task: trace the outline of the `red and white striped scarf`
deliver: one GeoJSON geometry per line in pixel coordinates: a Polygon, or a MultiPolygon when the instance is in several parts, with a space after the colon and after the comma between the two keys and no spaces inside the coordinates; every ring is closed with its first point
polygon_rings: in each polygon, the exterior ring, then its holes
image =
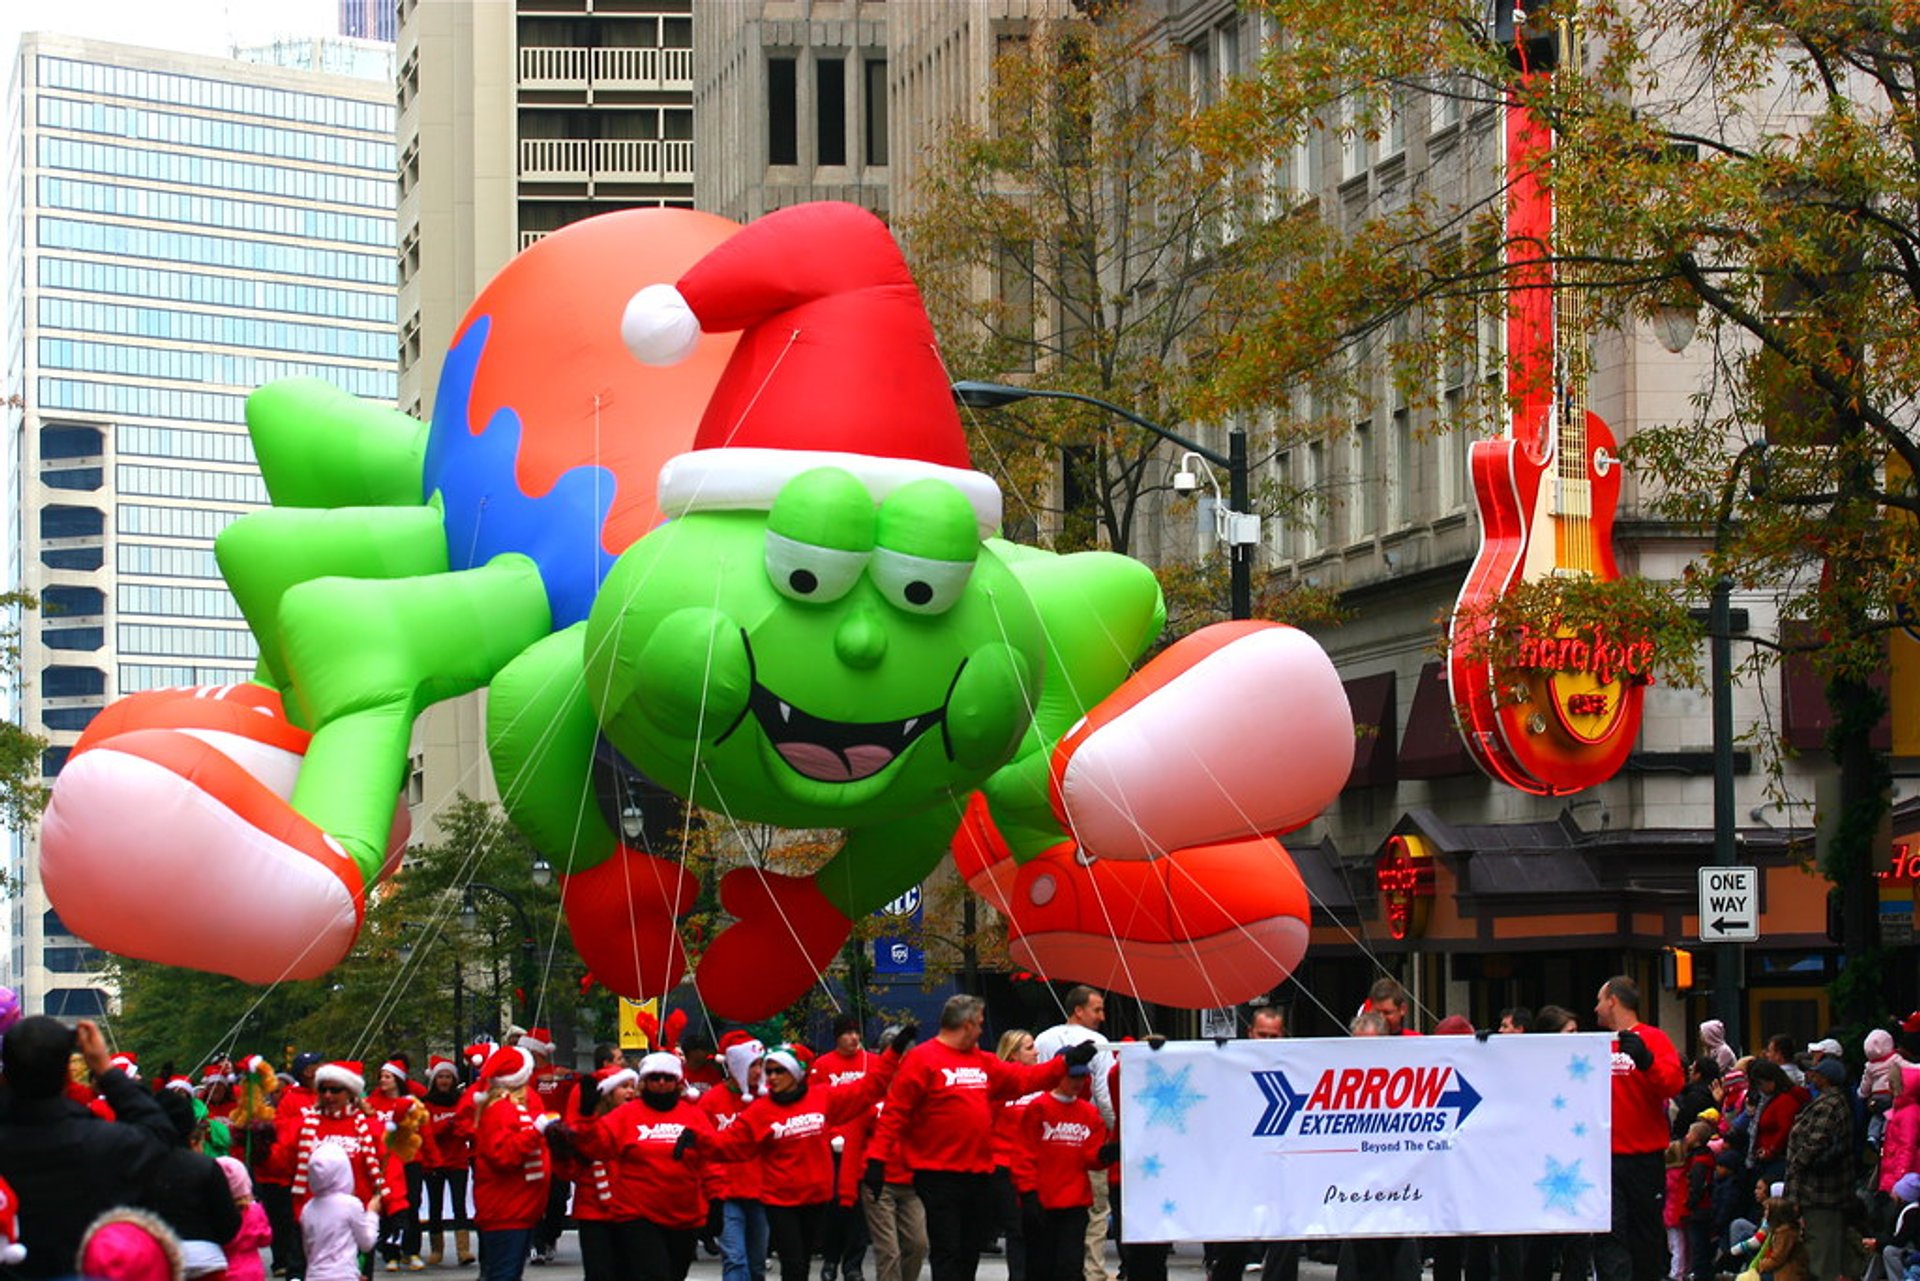
{"type": "MultiPolygon", "coordinates": [[[[524,1182],[537,1183],[546,1178],[547,1174],[544,1158],[544,1141],[530,1150],[522,1162],[524,1182]]],[[[534,1115],[509,1093],[493,1103],[485,1105],[489,1109],[504,1103],[514,1107],[521,1129],[533,1129],[534,1115]]],[[[476,1117],[476,1130],[478,1127],[478,1117],[476,1117]]]]}
{"type": "MultiPolygon", "coordinates": [[[[361,1143],[360,1159],[365,1163],[369,1185],[377,1191],[384,1191],[384,1175],[380,1155],[384,1148],[383,1134],[376,1134],[370,1127],[370,1119],[364,1113],[353,1111],[348,1114],[354,1124],[361,1143]]],[[[302,1117],[294,1180],[292,1190],[295,1196],[307,1196],[310,1159],[318,1140],[318,1129],[322,1118],[318,1106],[306,1109],[302,1117]]]]}

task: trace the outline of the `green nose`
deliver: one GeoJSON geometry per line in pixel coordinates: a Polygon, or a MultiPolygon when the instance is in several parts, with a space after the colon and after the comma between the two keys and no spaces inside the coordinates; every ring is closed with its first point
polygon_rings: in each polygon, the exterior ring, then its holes
{"type": "Polygon", "coordinates": [[[849,667],[861,670],[871,669],[884,657],[887,646],[887,633],[884,621],[873,607],[862,604],[851,608],[835,632],[835,652],[840,661],[849,667]]]}

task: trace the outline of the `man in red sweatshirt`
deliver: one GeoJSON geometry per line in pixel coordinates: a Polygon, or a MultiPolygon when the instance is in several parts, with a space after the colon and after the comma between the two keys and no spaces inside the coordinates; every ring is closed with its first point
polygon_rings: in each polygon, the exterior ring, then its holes
{"type": "MultiPolygon", "coordinates": [[[[1015,1065],[977,1048],[984,1023],[984,1003],[976,996],[954,995],[943,1006],[938,1034],[905,1056],[889,1091],[874,1140],[886,1151],[897,1153],[914,1173],[914,1188],[925,1209],[933,1281],[974,1281],[979,1258],[981,1225],[995,1221],[992,1106],[996,1101],[1052,1086],[1064,1077],[1069,1067],[1089,1064],[1099,1047],[1092,1040],[1071,1046],[1054,1059],[1029,1066],[1015,1065]]],[[[868,1160],[865,1180],[876,1195],[885,1182],[884,1162],[868,1160]]]]}
{"type": "Polygon", "coordinates": [[[1599,1281],[1661,1281],[1670,1274],[1662,1215],[1665,1186],[1663,1155],[1669,1139],[1666,1105],[1683,1088],[1684,1077],[1678,1054],[1670,1039],[1657,1028],[1639,1021],[1640,994],[1634,981],[1625,975],[1608,979],[1599,990],[1595,1012],[1600,1027],[1616,1033],[1612,1062],[1612,1229],[1608,1235],[1596,1238],[1594,1257],[1599,1281]]]}

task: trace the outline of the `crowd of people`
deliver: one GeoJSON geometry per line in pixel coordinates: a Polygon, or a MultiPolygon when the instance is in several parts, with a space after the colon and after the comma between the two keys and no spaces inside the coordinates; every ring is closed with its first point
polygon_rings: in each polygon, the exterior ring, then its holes
{"type": "MultiPolygon", "coordinates": [[[[332,1281],[445,1266],[477,1268],[480,1281],[519,1281],[572,1226],[587,1281],[683,1281],[702,1246],[720,1258],[724,1281],[764,1281],[771,1260],[786,1281],[850,1281],[904,1281],[973,1281],[983,1247],[1002,1240],[1010,1281],[1115,1281],[1106,1244],[1119,1233],[1119,1059],[1102,1035],[1104,995],[1076,986],[1056,1027],[1008,1031],[986,1046],[983,1002],[955,995],[924,1042],[912,1026],[889,1028],[870,1051],[858,1019],[841,1016],[820,1052],[731,1031],[712,1044],[661,1045],[633,1062],[614,1046],[599,1046],[591,1073],[556,1067],[551,1035],[538,1027],[416,1067],[398,1053],[376,1067],[301,1053],[282,1069],[256,1056],[207,1064],[198,1077],[143,1081],[133,1053],[113,1054],[94,1025],[26,1017],[6,1032],[0,1065],[0,1277],[124,1281],[267,1281],[332,1281]]],[[[1920,1014],[1868,1034],[1857,1066],[1832,1039],[1801,1047],[1776,1035],[1758,1055],[1740,1056],[1717,1021],[1700,1025],[1697,1053],[1685,1066],[1670,1038],[1641,1020],[1639,991],[1623,976],[1598,990],[1592,1023],[1613,1035],[1613,1230],[1590,1237],[1386,1239],[1339,1242],[1337,1272],[1352,1281],[1415,1281],[1430,1260],[1436,1281],[1598,1276],[1602,1281],[1920,1279],[1920,1014]]],[[[1209,1280],[1294,1281],[1300,1266],[1299,1242],[1204,1244],[1209,1280]]],[[[1393,979],[1381,979],[1348,1030],[1355,1036],[1415,1035],[1415,1004],[1393,979]]],[[[1495,1029],[1450,1015],[1432,1034],[1554,1033],[1584,1030],[1571,1009],[1504,1010],[1495,1029]]],[[[1169,1245],[1123,1243],[1116,1252],[1125,1281],[1166,1281],[1169,1245]]],[[[1249,1038],[1285,1037],[1282,1010],[1255,1008],[1249,1038]]]]}

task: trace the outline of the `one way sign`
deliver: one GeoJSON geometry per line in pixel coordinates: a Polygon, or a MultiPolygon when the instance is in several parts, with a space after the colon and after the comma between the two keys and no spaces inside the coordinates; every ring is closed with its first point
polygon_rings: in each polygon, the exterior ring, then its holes
{"type": "Polygon", "coordinates": [[[1702,942],[1752,942],[1758,940],[1758,869],[1750,866],[1726,867],[1713,866],[1699,868],[1699,937],[1702,942]]]}

